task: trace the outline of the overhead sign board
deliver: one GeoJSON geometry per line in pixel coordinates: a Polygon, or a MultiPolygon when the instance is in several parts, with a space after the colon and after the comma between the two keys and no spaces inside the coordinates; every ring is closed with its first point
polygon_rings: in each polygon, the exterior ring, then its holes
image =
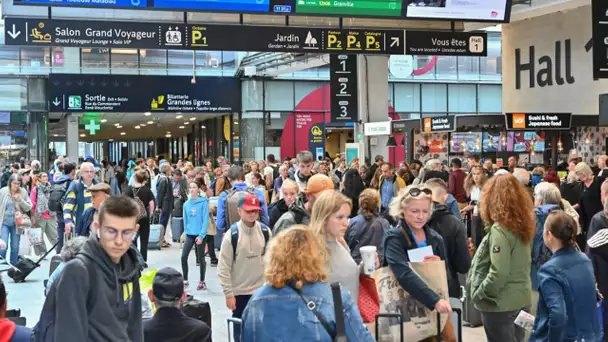
{"type": "Polygon", "coordinates": [[[13,0],[18,5],[59,6],[111,8],[150,9],[166,10],[245,13],[271,13],[289,15],[299,15],[340,16],[448,20],[459,20],[502,23],[510,20],[511,0],[484,0],[450,1],[440,0],[431,2],[416,0],[359,0],[339,1],[317,0],[217,0],[213,1],[189,0],[13,0]]]}
{"type": "Polygon", "coordinates": [[[358,121],[358,106],[357,59],[357,55],[350,55],[340,54],[330,56],[330,82],[331,104],[331,122],[335,123],[354,122],[358,121]]]}
{"type": "Polygon", "coordinates": [[[424,133],[447,132],[451,132],[455,130],[455,116],[439,116],[437,117],[428,117],[422,118],[422,125],[424,133]]]}
{"type": "Polygon", "coordinates": [[[433,31],[412,31],[408,30],[405,35],[406,49],[406,54],[411,55],[426,55],[471,56],[487,56],[487,34],[480,32],[455,32],[433,31]]]}
{"type": "Polygon", "coordinates": [[[608,78],[608,2],[601,0],[592,0],[592,20],[593,64],[593,76],[595,79],[604,78],[608,78]]]}
{"type": "Polygon", "coordinates": [[[571,128],[572,113],[507,113],[505,114],[507,130],[533,130],[537,131],[544,130],[565,130],[571,128]]]}
{"type": "MultiPolygon", "coordinates": [[[[404,40],[406,34],[404,30],[359,30],[315,28],[230,25],[180,24],[163,23],[93,21],[5,18],[5,41],[7,45],[75,47],[162,49],[227,51],[254,51],[277,52],[373,54],[406,54],[404,40]]],[[[481,56],[486,54],[475,54],[481,56]]]]}
{"type": "Polygon", "coordinates": [[[56,74],[49,75],[50,103],[51,112],[188,112],[211,113],[224,113],[240,111],[241,107],[240,82],[233,78],[211,77],[196,77],[196,83],[191,83],[191,77],[173,76],[108,75],[56,74]]]}
{"type": "Polygon", "coordinates": [[[383,122],[369,122],[364,124],[364,136],[377,136],[390,135],[392,131],[392,121],[385,121],[383,122]]]}

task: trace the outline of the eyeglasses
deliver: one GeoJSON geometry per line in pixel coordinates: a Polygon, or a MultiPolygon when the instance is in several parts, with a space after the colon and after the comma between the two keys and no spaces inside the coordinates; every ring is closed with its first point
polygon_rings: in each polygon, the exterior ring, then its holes
{"type": "Polygon", "coordinates": [[[432,196],[432,190],[431,190],[427,188],[420,188],[414,187],[409,190],[408,195],[413,197],[417,197],[424,193],[425,194],[429,196],[432,196]]]}
{"type": "Polygon", "coordinates": [[[80,172],[83,173],[87,173],[92,174],[96,172],[93,170],[84,170],[80,172]]]}
{"type": "MultiPolygon", "coordinates": [[[[107,227],[102,227],[101,230],[104,237],[112,240],[116,239],[119,233],[119,231],[113,228],[107,227]]],[[[131,241],[133,236],[137,232],[134,230],[126,230],[120,232],[123,240],[127,240],[131,241]]]]}

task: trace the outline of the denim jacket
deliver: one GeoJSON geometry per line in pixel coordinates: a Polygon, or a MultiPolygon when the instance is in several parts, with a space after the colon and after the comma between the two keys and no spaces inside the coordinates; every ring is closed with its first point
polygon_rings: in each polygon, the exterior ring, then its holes
{"type": "Polygon", "coordinates": [[[539,297],[536,316],[533,331],[529,341],[534,342],[546,341],[551,342],[574,341],[597,342],[602,341],[599,318],[596,308],[596,298],[595,281],[593,267],[588,257],[573,248],[562,248],[555,253],[552,258],[543,265],[538,272],[539,287],[539,297]]]}
{"type": "MultiPolygon", "coordinates": [[[[259,289],[251,298],[242,316],[242,342],[316,341],[325,342],[332,342],[331,338],[313,312],[308,309],[304,301],[296,291],[290,287],[275,288],[267,284],[259,289]]],[[[344,314],[346,335],[349,342],[373,342],[374,340],[362,321],[357,305],[343,286],[341,291],[344,310],[344,314]]],[[[312,284],[305,284],[302,288],[303,295],[315,303],[317,309],[330,325],[331,329],[335,329],[335,316],[331,288],[327,282],[317,282],[312,284]]]]}

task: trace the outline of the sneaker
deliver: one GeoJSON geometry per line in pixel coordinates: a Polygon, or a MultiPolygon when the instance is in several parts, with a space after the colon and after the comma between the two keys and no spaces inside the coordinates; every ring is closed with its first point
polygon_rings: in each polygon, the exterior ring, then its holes
{"type": "Polygon", "coordinates": [[[211,267],[217,267],[218,266],[218,262],[216,261],[217,262],[212,262],[210,263],[211,267]]]}
{"type": "Polygon", "coordinates": [[[189,287],[189,283],[188,280],[184,280],[184,285],[185,287],[189,287]]]}
{"type": "Polygon", "coordinates": [[[197,259],[196,264],[196,266],[200,266],[200,263],[197,259]]]}
{"type": "Polygon", "coordinates": [[[197,291],[203,290],[207,290],[207,287],[205,282],[203,281],[199,281],[199,283],[197,287],[197,291]]]}

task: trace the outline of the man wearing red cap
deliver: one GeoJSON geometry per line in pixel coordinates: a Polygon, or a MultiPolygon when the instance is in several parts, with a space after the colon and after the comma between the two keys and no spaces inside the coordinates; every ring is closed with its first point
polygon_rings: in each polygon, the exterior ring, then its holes
{"type": "Polygon", "coordinates": [[[334,190],[335,188],[333,181],[328,176],[321,174],[315,174],[308,180],[305,190],[304,188],[305,199],[299,196],[286,213],[283,214],[272,228],[275,235],[281,231],[297,224],[308,224],[310,220],[310,213],[312,209],[312,206],[321,193],[326,190],[334,190]]]}
{"type": "MultiPolygon", "coordinates": [[[[226,305],[233,313],[232,317],[241,318],[243,311],[254,292],[264,284],[264,262],[263,258],[270,235],[270,230],[266,225],[259,221],[260,213],[262,209],[260,200],[256,195],[248,193],[239,202],[238,212],[240,220],[231,225],[230,230],[225,234],[220,251],[218,267],[218,277],[226,298],[226,305]]],[[[234,325],[235,342],[240,342],[240,326],[234,325]]]]}

